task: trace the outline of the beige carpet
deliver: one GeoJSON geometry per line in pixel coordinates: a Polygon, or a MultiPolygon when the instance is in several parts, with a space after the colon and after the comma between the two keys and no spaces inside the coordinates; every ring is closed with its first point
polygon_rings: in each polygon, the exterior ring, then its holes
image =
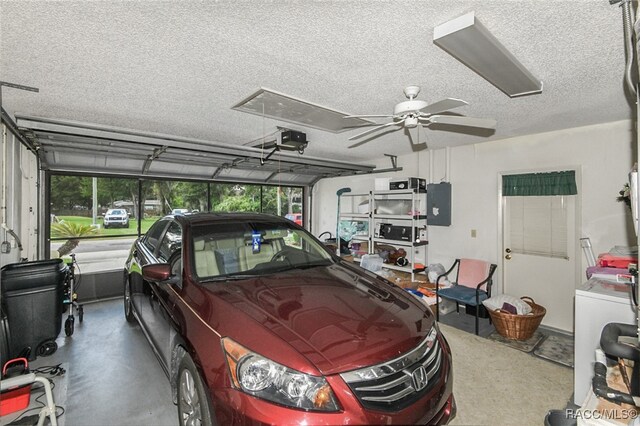
{"type": "Polygon", "coordinates": [[[451,345],[453,355],[454,393],[458,406],[458,413],[451,425],[543,425],[547,410],[565,408],[573,391],[573,370],[492,341],[454,328],[440,323],[440,328],[451,345]]]}

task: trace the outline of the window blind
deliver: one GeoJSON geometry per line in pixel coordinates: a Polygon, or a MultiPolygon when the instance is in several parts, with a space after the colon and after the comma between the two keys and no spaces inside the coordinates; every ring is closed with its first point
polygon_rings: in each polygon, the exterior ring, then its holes
{"type": "Polygon", "coordinates": [[[567,209],[565,196],[553,197],[549,196],[518,196],[506,198],[509,211],[509,225],[510,247],[514,253],[526,254],[562,258],[567,258],[567,209]]]}

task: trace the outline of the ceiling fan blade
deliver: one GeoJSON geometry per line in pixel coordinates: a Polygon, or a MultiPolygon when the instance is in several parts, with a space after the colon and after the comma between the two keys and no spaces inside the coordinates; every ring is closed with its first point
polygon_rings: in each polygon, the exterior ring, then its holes
{"type": "Polygon", "coordinates": [[[412,152],[418,152],[428,148],[426,141],[422,143],[419,143],[420,137],[420,127],[417,127],[416,131],[418,142],[416,143],[410,130],[405,128],[405,132],[408,136],[410,141],[412,152]]]}
{"type": "Polygon", "coordinates": [[[425,114],[433,114],[459,107],[469,104],[466,101],[458,99],[452,98],[447,98],[428,105],[419,111],[425,114]]]}
{"type": "Polygon", "coordinates": [[[434,115],[428,118],[431,123],[446,124],[463,126],[484,128],[495,129],[497,122],[493,119],[488,119],[467,117],[461,116],[434,115]]]}
{"type": "Polygon", "coordinates": [[[411,147],[413,152],[418,152],[427,149],[428,147],[426,142],[422,142],[424,143],[412,144],[411,143],[411,147]]]}
{"type": "Polygon", "coordinates": [[[392,115],[387,115],[389,114],[385,115],[351,115],[343,116],[343,118],[386,118],[390,118],[394,116],[392,115]]]}
{"type": "Polygon", "coordinates": [[[348,139],[348,140],[352,140],[366,135],[374,132],[378,130],[389,126],[396,125],[402,125],[404,121],[393,121],[388,123],[384,124],[378,126],[356,135],[349,138],[348,139]]]}

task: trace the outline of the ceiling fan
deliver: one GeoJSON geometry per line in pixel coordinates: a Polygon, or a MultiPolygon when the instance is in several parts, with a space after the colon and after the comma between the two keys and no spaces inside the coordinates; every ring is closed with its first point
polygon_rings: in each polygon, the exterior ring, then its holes
{"type": "MultiPolygon", "coordinates": [[[[445,124],[457,126],[477,127],[482,128],[495,129],[496,124],[496,120],[490,119],[476,118],[460,116],[437,114],[462,106],[469,104],[463,100],[452,98],[448,98],[429,104],[425,101],[415,99],[420,91],[420,87],[416,86],[409,86],[404,89],[404,93],[408,100],[399,103],[395,106],[393,115],[350,115],[342,117],[344,118],[392,118],[392,121],[384,124],[372,123],[375,127],[351,137],[347,140],[357,139],[387,127],[394,126],[403,127],[406,129],[416,128],[419,124],[426,127],[432,124],[445,124]]],[[[350,148],[361,145],[360,143],[350,146],[350,148]]]]}

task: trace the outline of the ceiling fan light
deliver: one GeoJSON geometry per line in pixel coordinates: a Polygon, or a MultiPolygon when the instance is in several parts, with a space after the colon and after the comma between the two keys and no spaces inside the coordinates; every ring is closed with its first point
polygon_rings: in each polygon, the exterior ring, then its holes
{"type": "Polygon", "coordinates": [[[410,116],[406,118],[404,122],[404,127],[407,128],[415,128],[418,124],[418,117],[410,116]]]}
{"type": "Polygon", "coordinates": [[[420,110],[428,106],[428,102],[421,100],[417,100],[413,99],[413,100],[404,101],[399,103],[395,105],[394,110],[394,115],[402,115],[406,113],[413,112],[420,110]]]}
{"type": "Polygon", "coordinates": [[[543,82],[535,77],[503,46],[475,16],[475,12],[471,12],[440,25],[434,28],[434,43],[463,63],[511,97],[542,93],[543,82]]]}

